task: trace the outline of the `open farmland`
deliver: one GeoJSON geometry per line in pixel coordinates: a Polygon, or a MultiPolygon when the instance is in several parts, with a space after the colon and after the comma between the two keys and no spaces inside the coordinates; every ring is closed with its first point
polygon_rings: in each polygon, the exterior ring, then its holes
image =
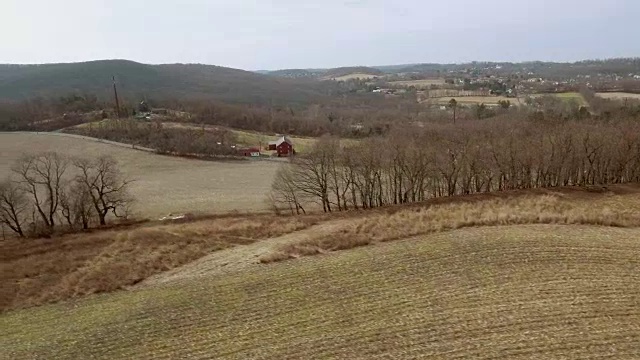
{"type": "Polygon", "coordinates": [[[404,86],[408,87],[413,86],[419,89],[428,88],[432,85],[445,85],[445,79],[424,79],[422,80],[412,80],[396,81],[390,82],[391,85],[404,86]]]}
{"type": "Polygon", "coordinates": [[[205,161],[158,155],[153,153],[102,143],[93,139],[85,139],[61,134],[33,133],[0,133],[0,177],[9,176],[11,166],[24,153],[33,153],[47,151],[55,151],[65,155],[95,157],[102,155],[110,155],[117,159],[125,176],[136,181],[131,186],[131,191],[136,199],[135,212],[142,217],[157,217],[172,213],[198,212],[203,213],[215,213],[236,210],[245,212],[265,210],[267,206],[265,200],[275,173],[281,163],[272,161],[205,161]]]}
{"type": "Polygon", "coordinates": [[[194,281],[146,287],[133,291],[91,297],[83,300],[0,314],[0,347],[7,359],[39,358],[74,359],[84,358],[127,359],[215,358],[219,359],[384,358],[406,358],[425,357],[455,359],[472,358],[632,358],[640,352],[640,271],[638,230],[581,226],[534,225],[464,229],[323,256],[263,266],[224,276],[201,277],[194,281]]]}
{"type": "MultiPolygon", "coordinates": [[[[123,256],[141,269],[141,274],[158,273],[130,290],[92,296],[61,303],[11,311],[0,315],[0,347],[10,359],[50,357],[58,359],[98,358],[111,359],[157,359],[192,358],[247,359],[351,358],[355,359],[424,357],[453,359],[474,358],[631,358],[640,351],[640,266],[639,187],[615,185],[602,193],[576,188],[544,189],[435,199],[432,203],[393,207],[358,213],[325,215],[316,218],[259,216],[201,220],[193,223],[154,225],[125,231],[115,239],[107,233],[96,233],[90,241],[106,245],[86,269],[73,270],[87,276],[70,277],[77,280],[109,278],[108,266],[123,256]],[[328,249],[315,257],[304,257],[267,265],[258,263],[259,255],[284,245],[324,237],[328,243],[344,242],[345,248],[328,249]],[[204,243],[213,236],[216,242],[193,251],[216,251],[186,265],[161,274],[151,264],[180,256],[182,248],[204,243]],[[371,236],[371,246],[353,245],[345,236],[371,236]],[[155,245],[148,257],[135,257],[136,251],[155,245]]],[[[68,277],[59,283],[74,289],[68,277]]]]}
{"type": "Polygon", "coordinates": [[[518,98],[510,98],[503,96],[455,96],[453,97],[448,97],[430,98],[422,100],[422,103],[431,104],[447,105],[451,99],[455,99],[459,105],[474,105],[483,103],[487,105],[497,105],[500,100],[509,101],[513,104],[519,104],[522,100],[518,98]]]}
{"type": "MultiPolygon", "coordinates": [[[[235,137],[236,142],[238,146],[253,147],[261,146],[263,150],[267,146],[268,142],[278,138],[278,134],[268,134],[255,131],[233,129],[222,126],[205,124],[200,124],[185,122],[162,121],[162,126],[165,128],[200,130],[204,129],[205,131],[216,132],[223,130],[231,132],[235,137]]],[[[311,148],[316,141],[316,138],[297,136],[291,136],[286,136],[293,141],[296,152],[304,152],[311,148]]],[[[95,126],[101,123],[106,124],[113,122],[115,120],[104,120],[95,122],[77,125],[75,128],[86,128],[90,126],[95,126]]],[[[262,151],[268,154],[272,152],[267,151],[262,151]]]]}
{"type": "MultiPolygon", "coordinates": [[[[238,143],[247,146],[258,146],[261,144],[263,148],[267,145],[269,141],[275,140],[279,137],[275,134],[270,135],[253,131],[237,130],[230,130],[236,137],[238,143]]],[[[286,136],[293,142],[296,152],[303,153],[307,151],[315,144],[316,138],[292,136],[286,136]]]]}
{"type": "Polygon", "coordinates": [[[350,74],[336,77],[325,77],[320,80],[324,80],[345,81],[356,79],[360,79],[364,80],[373,79],[380,77],[380,75],[376,75],[363,73],[354,73],[350,74]]]}
{"type": "Polygon", "coordinates": [[[545,96],[551,96],[556,97],[564,101],[570,102],[571,101],[575,102],[581,106],[587,106],[588,104],[583,95],[578,92],[566,92],[564,93],[550,93],[534,94],[528,95],[533,98],[545,96]]]}
{"type": "Polygon", "coordinates": [[[640,100],[640,94],[633,93],[617,92],[599,92],[601,93],[596,93],[596,96],[607,99],[614,99],[618,100],[627,99],[631,99],[640,100]]]}
{"type": "Polygon", "coordinates": [[[89,294],[117,291],[138,283],[154,275],[183,265],[221,250],[251,244],[257,241],[301,230],[314,224],[318,220],[318,216],[311,216],[291,218],[266,214],[236,215],[226,215],[206,216],[170,221],[145,222],[111,227],[98,231],[63,235],[48,239],[29,240],[10,238],[0,242],[0,313],[12,309],[25,308],[85,296],[89,294]]]}
{"type": "MultiPolygon", "coordinates": [[[[236,137],[238,144],[245,146],[257,146],[261,143],[263,147],[270,141],[275,140],[279,137],[275,134],[270,135],[263,133],[243,130],[231,129],[231,131],[236,137]]],[[[309,152],[317,141],[317,138],[309,137],[286,135],[293,142],[296,153],[304,153],[309,152]]],[[[353,146],[358,144],[360,140],[356,139],[350,139],[346,138],[341,140],[341,143],[348,146],[353,146]]]]}

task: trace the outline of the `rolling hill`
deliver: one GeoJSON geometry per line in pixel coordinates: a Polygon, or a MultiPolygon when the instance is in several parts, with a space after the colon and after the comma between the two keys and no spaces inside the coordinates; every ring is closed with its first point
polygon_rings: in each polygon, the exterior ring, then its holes
{"type": "Polygon", "coordinates": [[[63,95],[71,93],[92,93],[103,99],[112,97],[111,78],[115,75],[121,96],[136,99],[145,98],[195,98],[214,99],[235,103],[276,104],[291,104],[312,102],[323,98],[331,85],[309,80],[284,79],[241,70],[216,66],[195,64],[180,64],[148,65],[125,60],[105,60],[77,63],[30,65],[0,65],[0,100],[18,100],[41,96],[45,97],[63,95]]]}
{"type": "Polygon", "coordinates": [[[78,234],[55,241],[31,244],[1,252],[14,254],[1,273],[23,275],[12,283],[18,298],[31,297],[35,304],[42,303],[37,296],[62,288],[72,296],[92,284],[119,291],[30,308],[17,307],[0,315],[0,346],[7,358],[106,359],[171,359],[176,358],[259,359],[384,359],[427,358],[468,359],[634,358],[640,351],[640,285],[638,187],[621,185],[604,194],[573,188],[549,189],[546,196],[534,192],[498,193],[476,199],[462,197],[452,203],[418,207],[400,206],[385,210],[347,214],[340,217],[235,217],[174,224],[156,224],[92,234],[87,239],[78,234]],[[259,264],[260,256],[284,245],[307,242],[311,239],[348,245],[283,262],[259,264]],[[56,247],[60,254],[85,266],[64,268],[55,281],[36,274],[49,271],[53,263],[43,247],[56,247]],[[187,247],[199,249],[193,262],[174,268],[187,247]],[[369,236],[374,242],[353,247],[346,236],[369,236]],[[101,245],[100,249],[81,245],[88,243],[101,245]],[[205,246],[212,238],[221,243],[205,246]]]}
{"type": "Polygon", "coordinates": [[[314,358],[367,359],[444,358],[448,359],[615,358],[631,358],[640,351],[638,299],[638,230],[579,226],[537,225],[467,229],[369,247],[328,256],[262,266],[224,275],[206,273],[187,281],[142,287],[137,290],[87,298],[83,300],[12,312],[0,316],[0,345],[8,359],[49,357],[59,359],[170,359],[174,358],[261,359],[310,359],[314,358]]]}

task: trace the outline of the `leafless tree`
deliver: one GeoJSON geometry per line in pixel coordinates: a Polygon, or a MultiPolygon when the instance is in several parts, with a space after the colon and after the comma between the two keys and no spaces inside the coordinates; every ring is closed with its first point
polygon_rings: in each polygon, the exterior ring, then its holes
{"type": "Polygon", "coordinates": [[[52,232],[56,222],[56,215],[59,208],[62,189],[64,182],[64,176],[67,170],[69,162],[66,158],[56,153],[49,152],[35,155],[27,155],[20,159],[14,167],[13,171],[17,176],[17,180],[25,192],[32,198],[35,208],[41,219],[48,229],[52,232]]]}
{"type": "Polygon", "coordinates": [[[117,217],[123,217],[127,215],[132,200],[128,194],[128,188],[132,180],[124,179],[118,167],[117,162],[114,158],[107,156],[102,156],[95,160],[81,159],[76,159],[73,164],[79,171],[76,181],[80,183],[89,196],[100,225],[106,225],[106,217],[110,212],[117,217]]]}
{"type": "Polygon", "coordinates": [[[272,187],[271,198],[274,206],[279,210],[279,205],[285,205],[290,208],[291,214],[298,214],[298,215],[306,213],[302,203],[304,197],[304,193],[298,189],[298,185],[295,180],[293,171],[288,165],[279,169],[276,174],[272,187]]]}
{"type": "Polygon", "coordinates": [[[622,119],[605,122],[589,119],[551,123],[541,123],[536,120],[514,120],[509,122],[496,120],[468,123],[461,127],[445,124],[432,124],[428,128],[414,127],[404,131],[391,131],[385,136],[370,138],[343,149],[338,142],[325,137],[312,150],[292,163],[292,175],[289,179],[289,188],[305,194],[322,205],[325,211],[348,210],[347,204],[363,208],[371,208],[388,204],[422,201],[429,197],[450,196],[484,192],[559,186],[587,186],[634,182],[640,182],[640,128],[635,121],[622,119]]]}
{"type": "Polygon", "coordinates": [[[73,229],[80,227],[85,230],[89,228],[91,221],[95,216],[95,211],[91,195],[86,187],[83,183],[74,180],[63,192],[61,196],[61,212],[67,223],[70,228],[73,229]]]}
{"type": "Polygon", "coordinates": [[[324,212],[332,212],[330,197],[330,169],[332,158],[335,154],[335,150],[331,149],[327,142],[321,139],[316,144],[311,152],[297,157],[293,161],[292,172],[292,176],[295,180],[296,186],[299,192],[317,200],[322,206],[324,212]]]}
{"type": "Polygon", "coordinates": [[[21,237],[25,237],[25,233],[23,229],[23,223],[25,220],[26,211],[28,208],[29,203],[27,197],[22,189],[9,181],[0,183],[0,225],[5,226],[9,228],[21,237]]]}

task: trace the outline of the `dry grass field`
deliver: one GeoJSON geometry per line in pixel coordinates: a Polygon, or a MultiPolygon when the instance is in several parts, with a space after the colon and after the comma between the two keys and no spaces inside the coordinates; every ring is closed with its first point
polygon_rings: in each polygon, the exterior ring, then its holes
{"type": "MultiPolygon", "coordinates": [[[[249,131],[231,129],[234,134],[239,144],[243,146],[257,146],[261,143],[263,147],[270,141],[275,140],[278,138],[275,133],[270,135],[264,133],[249,131]]],[[[317,141],[318,138],[298,136],[286,136],[293,142],[296,153],[304,153],[310,151],[317,141]]],[[[347,146],[357,145],[360,140],[356,139],[341,139],[341,143],[347,146]]],[[[274,153],[269,151],[263,151],[268,154],[274,153]]]]}
{"type": "Polygon", "coordinates": [[[640,227],[640,195],[634,194],[603,196],[576,197],[576,194],[550,193],[546,195],[526,195],[522,196],[490,199],[476,202],[454,202],[437,206],[401,209],[392,214],[385,213],[375,214],[348,222],[335,229],[332,236],[321,234],[285,244],[262,256],[261,261],[265,263],[285,260],[302,256],[322,254],[327,252],[352,248],[416,236],[470,227],[528,224],[570,224],[624,227],[640,227]]]}
{"type": "Polygon", "coordinates": [[[244,272],[200,278],[196,281],[149,287],[0,315],[0,346],[6,359],[48,358],[65,359],[167,359],[182,358],[205,359],[308,359],[312,358],[375,359],[437,358],[468,359],[634,358],[640,351],[640,270],[638,230],[581,226],[533,225],[464,229],[344,252],[328,257],[317,257],[253,268],[244,272]]]}
{"type": "Polygon", "coordinates": [[[432,85],[445,85],[445,79],[440,78],[438,79],[432,79],[414,80],[400,81],[396,81],[390,82],[390,84],[400,86],[407,86],[405,87],[413,86],[419,89],[428,88],[432,85]]]}
{"type": "Polygon", "coordinates": [[[617,100],[630,99],[640,100],[640,94],[633,93],[617,92],[603,92],[599,93],[596,93],[596,96],[601,97],[607,99],[613,99],[617,100]]]}
{"type": "Polygon", "coordinates": [[[90,294],[114,291],[136,284],[151,276],[185,264],[211,253],[236,246],[250,244],[262,239],[278,236],[303,229],[315,223],[318,219],[312,216],[291,218],[268,215],[233,215],[213,217],[192,221],[144,223],[117,227],[107,230],[61,236],[50,239],[27,240],[15,239],[0,241],[0,312],[10,309],[23,308],[58,301],[90,294]]]}
{"type": "MultiPolygon", "coordinates": [[[[509,101],[513,104],[520,105],[525,103],[525,96],[520,96],[517,98],[502,96],[440,96],[434,97],[438,94],[438,90],[431,90],[429,93],[431,97],[425,97],[426,95],[421,96],[419,102],[427,104],[432,104],[447,105],[452,98],[455,98],[459,105],[476,105],[482,103],[493,106],[498,105],[499,101],[509,101]]],[[[554,96],[566,101],[574,101],[583,106],[589,105],[580,93],[574,92],[569,92],[567,93],[539,94],[532,94],[526,95],[533,97],[550,96],[554,96]]],[[[452,90],[442,90],[442,93],[452,90]]]]}
{"type": "Polygon", "coordinates": [[[2,133],[0,137],[0,177],[4,178],[8,174],[13,163],[25,152],[55,151],[70,156],[96,156],[110,154],[118,160],[125,175],[135,181],[131,186],[132,194],[136,197],[135,211],[139,216],[154,218],[173,213],[217,213],[233,211],[258,211],[267,209],[266,198],[279,163],[270,161],[205,161],[158,155],[151,153],[67,136],[50,134],[2,133]]]}
{"type": "MultiPolygon", "coordinates": [[[[244,146],[258,146],[261,144],[263,148],[271,141],[276,140],[278,137],[274,134],[267,134],[256,132],[240,130],[231,130],[234,135],[236,136],[238,143],[244,146]]],[[[293,143],[296,151],[302,153],[309,150],[315,143],[317,139],[309,137],[288,136],[293,143]]]]}
{"type": "MultiPolygon", "coordinates": [[[[220,249],[192,263],[150,277],[128,291],[94,295],[74,300],[0,314],[0,346],[6,359],[40,358],[169,359],[177,358],[262,359],[340,358],[361,359],[447,358],[452,359],[636,358],[640,351],[640,189],[636,186],[613,186],[606,189],[571,188],[500,193],[443,199],[422,204],[309,218],[237,217],[202,220],[182,224],[148,225],[121,231],[122,248],[104,247],[93,268],[100,269],[99,264],[111,264],[132,249],[142,255],[157,236],[146,232],[173,233],[182,245],[166,245],[167,254],[177,254],[188,244],[221,238],[220,249]],[[315,252],[322,255],[260,265],[260,256],[303,244],[316,247],[323,241],[332,245],[315,252]],[[367,244],[352,240],[372,238],[367,244]]],[[[149,251],[152,257],[164,252],[149,251]]],[[[135,254],[126,259],[145,258],[135,254]]]]}
{"type": "Polygon", "coordinates": [[[578,105],[583,106],[587,106],[588,104],[586,100],[583,96],[583,95],[578,92],[567,92],[565,93],[559,93],[537,94],[533,94],[529,96],[534,97],[532,98],[543,96],[554,96],[559,98],[565,101],[574,101],[578,103],[578,105]]]}

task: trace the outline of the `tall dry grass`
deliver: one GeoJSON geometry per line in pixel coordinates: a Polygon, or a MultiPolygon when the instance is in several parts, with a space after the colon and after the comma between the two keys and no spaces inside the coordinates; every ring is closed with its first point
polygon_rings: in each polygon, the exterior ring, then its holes
{"type": "Polygon", "coordinates": [[[153,224],[81,234],[66,235],[49,239],[24,240],[12,239],[0,243],[0,312],[11,309],[28,307],[90,294],[114,291],[133,285],[150,276],[188,263],[212,252],[303,229],[317,222],[318,217],[279,217],[271,215],[245,215],[232,217],[223,217],[191,222],[167,224],[153,224]]]}
{"type": "Polygon", "coordinates": [[[530,224],[574,224],[625,227],[640,227],[640,214],[631,207],[621,207],[619,200],[611,199],[595,203],[586,199],[579,200],[553,195],[540,195],[498,199],[469,203],[455,203],[436,205],[426,208],[410,208],[390,214],[378,214],[355,220],[335,230],[332,234],[319,236],[297,243],[285,245],[262,257],[259,261],[267,263],[305,256],[358,247],[380,242],[390,241],[420,235],[469,227],[530,224]]]}

